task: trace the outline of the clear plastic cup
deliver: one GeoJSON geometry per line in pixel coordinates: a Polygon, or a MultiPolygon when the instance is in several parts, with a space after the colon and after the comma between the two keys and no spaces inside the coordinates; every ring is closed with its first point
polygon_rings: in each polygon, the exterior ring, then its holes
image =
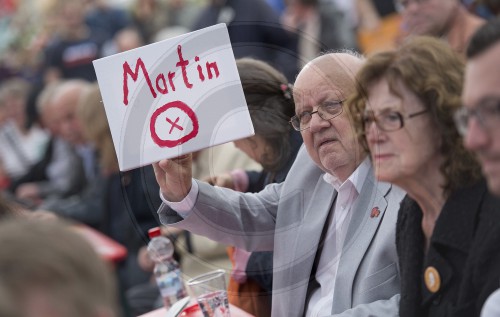
{"type": "Polygon", "coordinates": [[[193,296],[195,296],[199,306],[204,316],[205,317],[230,317],[229,306],[225,280],[225,271],[221,269],[217,270],[200,275],[189,280],[187,284],[193,296]]]}

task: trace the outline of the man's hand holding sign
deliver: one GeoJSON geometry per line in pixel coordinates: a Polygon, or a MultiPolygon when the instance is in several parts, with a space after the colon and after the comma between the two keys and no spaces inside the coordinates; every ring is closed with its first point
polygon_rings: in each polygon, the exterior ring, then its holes
{"type": "Polygon", "coordinates": [[[172,202],[178,202],[184,199],[188,194],[191,189],[192,181],[192,154],[187,154],[176,158],[167,160],[162,160],[153,164],[156,178],[159,184],[162,195],[168,200],[172,202]]]}
{"type": "Polygon", "coordinates": [[[223,23],[215,26],[129,51],[94,61],[94,64],[120,167],[122,171],[150,164],[166,158],[180,157],[174,160],[165,160],[155,166],[161,187],[167,198],[182,199],[189,190],[191,182],[191,155],[181,156],[200,149],[250,136],[254,134],[252,125],[241,86],[227,30],[223,23]],[[166,188],[165,173],[168,169],[175,175],[166,188]],[[160,169],[164,170],[162,176],[158,175],[160,169]]]}

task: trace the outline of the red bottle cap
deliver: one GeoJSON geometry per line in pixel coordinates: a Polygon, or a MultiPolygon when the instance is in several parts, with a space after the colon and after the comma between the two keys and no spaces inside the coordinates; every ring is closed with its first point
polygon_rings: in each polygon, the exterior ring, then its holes
{"type": "Polygon", "coordinates": [[[161,236],[162,235],[160,227],[154,227],[156,228],[149,229],[148,232],[149,238],[151,239],[155,237],[161,236]]]}

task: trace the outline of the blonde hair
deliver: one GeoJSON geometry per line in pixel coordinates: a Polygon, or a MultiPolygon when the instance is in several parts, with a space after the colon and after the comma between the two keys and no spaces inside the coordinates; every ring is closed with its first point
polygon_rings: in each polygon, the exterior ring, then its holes
{"type": "Polygon", "coordinates": [[[77,113],[83,127],[85,138],[94,144],[98,152],[101,169],[106,173],[110,173],[117,172],[119,169],[116,155],[113,144],[111,133],[102,101],[102,97],[99,88],[97,84],[92,84],[82,96],[79,102],[77,113]]]}

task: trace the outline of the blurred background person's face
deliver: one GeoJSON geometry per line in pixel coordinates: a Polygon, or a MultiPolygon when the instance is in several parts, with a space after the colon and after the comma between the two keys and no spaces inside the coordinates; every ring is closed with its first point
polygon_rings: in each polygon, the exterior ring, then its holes
{"type": "Polygon", "coordinates": [[[462,97],[464,105],[468,110],[480,113],[481,117],[473,116],[469,118],[467,134],[464,139],[466,147],[475,152],[482,166],[483,172],[488,182],[488,186],[493,193],[500,195],[500,63],[497,62],[500,55],[500,43],[496,43],[491,49],[468,61],[466,68],[463,95],[462,97]]]}
{"type": "Polygon", "coordinates": [[[6,115],[6,119],[11,120],[16,123],[19,128],[24,129],[26,122],[26,101],[23,97],[12,95],[10,95],[5,97],[4,104],[4,110],[6,115]]]}
{"type": "Polygon", "coordinates": [[[43,115],[44,118],[44,122],[51,131],[53,133],[70,143],[74,145],[77,145],[85,143],[80,121],[77,119],[76,111],[81,93],[81,87],[75,87],[63,88],[64,91],[59,91],[49,104],[43,115]]]}
{"type": "Polygon", "coordinates": [[[446,28],[459,5],[458,0],[399,0],[403,7],[403,13],[404,25],[407,29],[408,34],[421,35],[442,36],[446,34],[447,32],[446,28]]]}
{"type": "Polygon", "coordinates": [[[401,114],[403,118],[403,127],[399,129],[394,128],[387,132],[378,127],[373,120],[365,120],[365,133],[377,179],[400,185],[404,183],[409,179],[414,179],[428,174],[428,171],[434,172],[439,169],[440,160],[438,138],[434,130],[424,106],[418,97],[401,84],[398,88],[400,96],[393,95],[385,78],[369,86],[368,93],[368,99],[365,111],[364,118],[375,118],[380,126],[384,120],[387,127],[392,123],[398,128],[400,120],[397,113],[401,114]],[[420,114],[408,119],[408,115],[420,113],[420,114]]]}
{"type": "Polygon", "coordinates": [[[64,6],[61,10],[62,17],[61,15],[62,22],[62,26],[68,28],[68,29],[77,28],[81,27],[84,23],[85,5],[84,7],[83,2],[71,0],[64,4],[64,6]]]}

